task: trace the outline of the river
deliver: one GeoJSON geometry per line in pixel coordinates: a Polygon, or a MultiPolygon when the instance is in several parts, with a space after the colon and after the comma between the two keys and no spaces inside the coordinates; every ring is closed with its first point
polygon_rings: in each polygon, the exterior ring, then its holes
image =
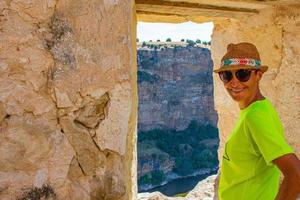
{"type": "Polygon", "coordinates": [[[203,180],[209,176],[217,173],[217,170],[207,174],[205,174],[187,177],[183,178],[179,178],[171,181],[164,185],[153,188],[149,190],[143,191],[140,192],[153,192],[158,191],[167,196],[173,196],[180,193],[185,193],[190,191],[196,186],[199,181],[203,180]]]}

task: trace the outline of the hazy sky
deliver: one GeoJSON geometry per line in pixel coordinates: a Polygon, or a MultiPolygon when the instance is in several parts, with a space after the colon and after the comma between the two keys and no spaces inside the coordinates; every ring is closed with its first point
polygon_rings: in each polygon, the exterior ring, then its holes
{"type": "Polygon", "coordinates": [[[137,38],[138,38],[140,42],[152,40],[155,41],[159,39],[164,42],[167,38],[171,38],[173,42],[174,41],[179,41],[182,39],[190,39],[194,40],[199,39],[202,41],[210,41],[213,27],[213,23],[212,22],[197,24],[199,23],[188,22],[175,24],[167,23],[154,23],[138,22],[137,29],[137,38]]]}

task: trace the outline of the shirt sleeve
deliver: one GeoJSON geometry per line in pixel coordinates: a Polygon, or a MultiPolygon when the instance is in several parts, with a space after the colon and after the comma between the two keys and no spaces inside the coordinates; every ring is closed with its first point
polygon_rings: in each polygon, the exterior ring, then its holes
{"type": "Polygon", "coordinates": [[[289,153],[294,153],[294,151],[289,145],[286,141],[284,137],[284,131],[281,123],[279,118],[274,118],[278,116],[273,116],[269,113],[256,110],[256,111],[247,116],[246,123],[251,137],[255,143],[263,157],[267,165],[272,165],[273,163],[272,161],[277,158],[289,153]]]}

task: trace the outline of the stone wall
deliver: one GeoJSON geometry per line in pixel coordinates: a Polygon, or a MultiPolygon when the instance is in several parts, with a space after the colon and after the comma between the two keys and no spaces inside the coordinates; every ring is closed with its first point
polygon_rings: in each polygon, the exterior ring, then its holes
{"type": "Polygon", "coordinates": [[[0,144],[0,199],[35,198],[78,199],[133,199],[136,192],[136,156],[135,137],[137,116],[137,92],[135,42],[135,25],[133,1],[87,0],[14,0],[10,1],[0,1],[0,120],[1,125],[0,144]]]}
{"type": "MultiPolygon", "coordinates": [[[[0,5],[0,144],[0,199],[7,199],[47,197],[61,199],[136,199],[136,144],[137,92],[135,42],[135,13],[133,0],[1,0],[0,5]]],[[[300,74],[299,43],[300,8],[299,3],[291,4],[296,1],[273,1],[267,2],[249,1],[257,4],[237,3],[230,3],[218,0],[211,6],[190,7],[196,4],[186,3],[182,9],[174,2],[160,12],[169,12],[156,14],[163,5],[154,7],[139,6],[139,12],[143,17],[152,16],[155,21],[162,20],[175,22],[191,20],[196,22],[215,21],[215,27],[212,43],[212,54],[214,63],[218,65],[228,43],[244,41],[254,42],[262,54],[262,61],[271,68],[264,76],[261,83],[262,91],[274,104],[283,122],[288,142],[294,147],[298,156],[300,152],[299,122],[300,90],[298,78],[300,74]],[[177,9],[171,9],[174,3],[177,9]]],[[[232,127],[231,122],[238,116],[238,108],[226,93],[220,81],[215,76],[215,103],[220,119],[219,124],[221,148],[232,127]]]]}

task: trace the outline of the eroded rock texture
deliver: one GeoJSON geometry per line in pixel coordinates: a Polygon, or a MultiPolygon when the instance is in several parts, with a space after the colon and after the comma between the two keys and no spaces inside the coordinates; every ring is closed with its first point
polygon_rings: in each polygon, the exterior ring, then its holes
{"type": "MultiPolygon", "coordinates": [[[[136,140],[134,135],[136,131],[137,109],[136,56],[132,53],[135,48],[135,30],[133,0],[1,0],[0,5],[0,187],[0,199],[24,199],[31,195],[51,199],[134,199],[136,191],[136,140]]],[[[253,41],[261,52],[263,63],[269,65],[270,69],[265,75],[261,83],[263,93],[270,98],[278,110],[284,126],[288,142],[293,146],[298,156],[300,151],[299,122],[300,115],[299,80],[299,3],[293,0],[257,1],[253,0],[227,1],[213,1],[210,6],[207,1],[196,1],[187,0],[183,2],[149,1],[139,0],[138,11],[141,19],[163,21],[171,17],[172,22],[192,20],[196,22],[215,21],[215,27],[212,42],[212,55],[216,68],[229,42],[253,41]]],[[[218,125],[220,132],[221,148],[226,137],[230,132],[232,123],[238,114],[238,108],[225,93],[220,82],[214,77],[215,105],[219,115],[218,125]]]]}
{"type": "Polygon", "coordinates": [[[205,125],[209,124],[213,126],[217,125],[217,114],[214,109],[213,94],[213,81],[211,76],[213,65],[211,58],[210,50],[206,48],[196,47],[190,46],[186,47],[182,46],[177,46],[173,48],[153,49],[142,48],[138,49],[138,56],[139,108],[138,127],[139,131],[146,131],[156,129],[168,129],[183,130],[187,128],[192,121],[199,123],[197,124],[205,125]]]}
{"type": "Polygon", "coordinates": [[[132,81],[137,76],[132,74],[135,56],[131,53],[133,44],[131,36],[132,10],[132,1],[84,0],[75,1],[67,0],[14,0],[0,2],[0,163],[0,199],[68,199],[72,200],[95,199],[131,199],[134,189],[133,184],[126,183],[134,178],[129,160],[134,160],[135,147],[131,144],[128,149],[126,141],[132,140],[133,135],[127,133],[135,127],[136,108],[132,107],[132,103],[136,97],[136,89],[132,81]]]}

